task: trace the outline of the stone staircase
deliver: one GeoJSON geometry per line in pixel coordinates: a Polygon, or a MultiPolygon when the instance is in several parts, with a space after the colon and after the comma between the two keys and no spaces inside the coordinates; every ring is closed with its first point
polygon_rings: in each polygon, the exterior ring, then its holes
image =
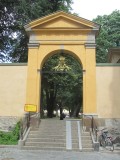
{"type": "Polygon", "coordinates": [[[81,127],[80,129],[80,136],[78,136],[78,125],[82,126],[81,125],[81,122],[79,125],[78,121],[74,121],[76,120],[72,121],[71,122],[72,137],[72,150],[79,151],[89,151],[87,152],[95,150],[93,148],[92,140],[89,132],[83,132],[81,127]]]}
{"type": "Polygon", "coordinates": [[[91,151],[95,151],[94,150],[91,137],[89,132],[83,132],[81,136],[82,144],[82,151],[89,151],[87,152],[91,151]]]}
{"type": "Polygon", "coordinates": [[[85,151],[93,151],[92,142],[91,138],[90,133],[86,132],[82,133],[80,127],[81,126],[80,121],[72,120],[68,120],[50,119],[42,119],[41,122],[40,126],[38,129],[30,130],[30,131],[24,146],[23,145],[22,149],[27,150],[66,150],[85,151]]]}
{"type": "Polygon", "coordinates": [[[53,150],[65,150],[66,139],[65,138],[65,122],[63,121],[61,121],[57,119],[44,119],[40,121],[42,122],[41,123],[40,126],[38,130],[31,130],[29,134],[26,142],[24,147],[23,148],[23,149],[38,150],[48,150],[46,149],[53,150]]]}

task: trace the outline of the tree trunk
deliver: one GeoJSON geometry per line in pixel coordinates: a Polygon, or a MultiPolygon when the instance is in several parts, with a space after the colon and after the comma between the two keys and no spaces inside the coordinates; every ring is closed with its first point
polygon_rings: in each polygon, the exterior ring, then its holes
{"type": "Polygon", "coordinates": [[[46,92],[47,106],[47,116],[50,118],[54,117],[53,116],[54,107],[57,93],[57,86],[55,86],[53,82],[50,84],[50,88],[49,91],[47,87],[46,92]]]}

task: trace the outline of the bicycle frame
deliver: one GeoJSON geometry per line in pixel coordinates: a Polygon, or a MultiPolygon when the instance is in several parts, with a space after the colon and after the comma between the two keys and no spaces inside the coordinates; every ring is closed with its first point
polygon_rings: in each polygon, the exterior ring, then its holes
{"type": "Polygon", "coordinates": [[[100,137],[100,145],[107,149],[109,146],[110,148],[110,150],[113,151],[114,150],[114,146],[112,141],[112,137],[110,136],[108,136],[108,131],[102,131],[102,133],[100,137]]]}

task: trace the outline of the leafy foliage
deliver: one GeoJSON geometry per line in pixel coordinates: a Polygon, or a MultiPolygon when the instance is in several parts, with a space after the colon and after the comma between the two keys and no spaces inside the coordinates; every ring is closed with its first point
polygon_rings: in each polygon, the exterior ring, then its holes
{"type": "Polygon", "coordinates": [[[9,61],[10,59],[9,54],[12,50],[12,44],[14,40],[13,37],[13,28],[15,21],[14,19],[15,15],[15,11],[13,9],[16,4],[17,3],[11,0],[9,4],[6,0],[0,0],[0,34],[1,32],[0,37],[0,62],[1,60],[3,61],[7,61],[7,60],[9,61]]]}
{"type": "Polygon", "coordinates": [[[64,54],[64,57],[66,57],[66,63],[71,69],[70,71],[64,72],[55,72],[53,68],[58,65],[59,56],[61,55],[57,54],[48,59],[44,65],[42,71],[43,71],[42,80],[42,104],[42,109],[47,109],[48,113],[48,117],[52,117],[53,111],[54,110],[55,110],[58,104],[59,106],[61,101],[62,103],[62,107],[67,109],[71,112],[71,116],[78,116],[79,111],[82,106],[82,70],[81,66],[78,61],[77,61],[71,56],[67,54],[64,54]],[[43,106],[47,106],[46,108],[43,106]]]}
{"type": "Polygon", "coordinates": [[[109,15],[99,16],[95,19],[93,21],[101,25],[101,27],[99,35],[98,35],[96,43],[97,43],[97,53],[96,57],[97,63],[103,63],[107,62],[107,59],[108,49],[112,47],[118,47],[120,44],[120,11],[117,11],[117,10],[113,12],[109,15]]]}
{"type": "Polygon", "coordinates": [[[27,48],[28,38],[24,28],[24,25],[29,22],[37,18],[39,18],[46,15],[59,10],[63,10],[69,12],[70,12],[71,8],[72,0],[8,0],[0,0],[0,48],[0,62],[12,61],[13,62],[27,62],[27,48]]]}
{"type": "Polygon", "coordinates": [[[0,131],[0,144],[7,144],[5,145],[17,144],[17,143],[19,139],[20,124],[20,122],[18,122],[13,130],[14,131],[8,132],[4,132],[0,131]]]}

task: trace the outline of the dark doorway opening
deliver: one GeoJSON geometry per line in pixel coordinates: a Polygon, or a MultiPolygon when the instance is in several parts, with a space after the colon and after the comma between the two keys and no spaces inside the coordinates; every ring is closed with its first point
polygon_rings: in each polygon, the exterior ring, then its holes
{"type": "Polygon", "coordinates": [[[66,117],[79,117],[82,112],[83,108],[83,78],[82,67],[80,63],[72,56],[66,53],[58,54],[57,53],[50,57],[49,57],[43,65],[42,69],[40,72],[41,76],[42,74],[41,97],[41,105],[40,103],[41,108],[40,109],[41,117],[47,117],[51,118],[53,117],[60,116],[61,111],[66,117]],[[61,56],[62,56],[64,60],[63,64],[67,67],[63,68],[61,67],[60,60],[61,56]]]}

